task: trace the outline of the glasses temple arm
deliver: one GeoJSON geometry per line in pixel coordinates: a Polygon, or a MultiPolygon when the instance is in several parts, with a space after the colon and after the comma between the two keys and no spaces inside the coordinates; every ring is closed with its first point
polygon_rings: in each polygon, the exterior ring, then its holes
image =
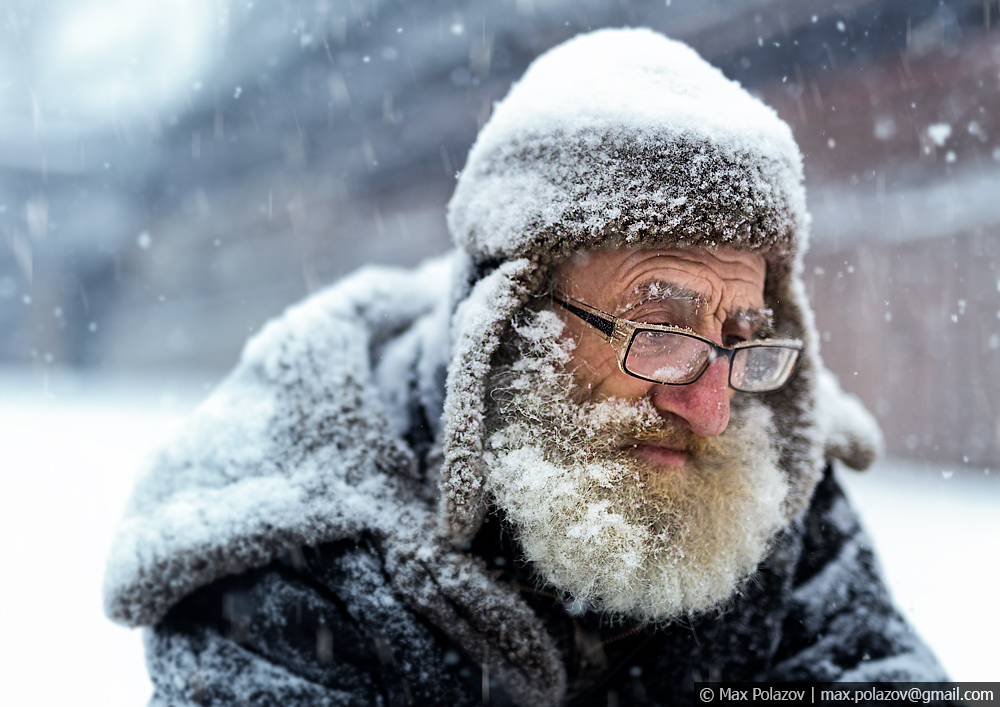
{"type": "Polygon", "coordinates": [[[597,315],[577,307],[562,300],[554,295],[549,295],[553,300],[569,311],[600,331],[610,341],[615,330],[615,321],[611,319],[606,319],[597,315]]]}

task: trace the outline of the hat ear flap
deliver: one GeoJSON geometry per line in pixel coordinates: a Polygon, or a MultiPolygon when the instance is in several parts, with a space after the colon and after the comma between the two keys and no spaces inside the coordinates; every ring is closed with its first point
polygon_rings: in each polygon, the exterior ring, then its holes
{"type": "Polygon", "coordinates": [[[441,531],[454,545],[459,546],[473,537],[478,530],[486,513],[484,452],[486,383],[491,369],[492,358],[508,325],[545,277],[545,268],[526,257],[504,263],[476,283],[467,297],[456,309],[452,322],[452,361],[447,377],[444,416],[443,462],[439,487],[441,494],[441,531]]]}
{"type": "Polygon", "coordinates": [[[857,397],[843,390],[835,376],[828,370],[821,367],[818,376],[818,389],[817,412],[823,434],[825,456],[827,460],[837,458],[855,470],[862,471],[871,466],[875,460],[884,454],[884,440],[877,422],[857,397]]]}

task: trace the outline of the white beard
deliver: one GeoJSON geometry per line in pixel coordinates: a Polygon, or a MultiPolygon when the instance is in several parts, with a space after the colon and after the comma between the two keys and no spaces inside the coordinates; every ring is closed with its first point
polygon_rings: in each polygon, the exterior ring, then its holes
{"type": "Polygon", "coordinates": [[[568,367],[573,342],[559,339],[563,324],[554,313],[524,313],[507,348],[514,362],[498,368],[493,377],[488,421],[487,490],[493,502],[506,512],[526,557],[546,582],[562,593],[610,615],[649,621],[663,621],[720,607],[767,554],[771,540],[786,522],[781,509],[788,488],[771,442],[774,432],[769,408],[752,399],[735,404],[728,430],[714,438],[695,438],[689,431],[670,429],[648,400],[579,402],[568,367]],[[684,470],[663,470],[631,455],[629,441],[657,439],[690,445],[684,470]]]}

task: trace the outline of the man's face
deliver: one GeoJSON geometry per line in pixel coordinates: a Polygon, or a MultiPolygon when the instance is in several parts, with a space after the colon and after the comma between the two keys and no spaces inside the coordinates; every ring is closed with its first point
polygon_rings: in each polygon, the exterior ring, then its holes
{"type": "MultiPolygon", "coordinates": [[[[727,248],[709,249],[668,250],[640,249],[592,251],[575,255],[555,270],[557,288],[568,296],[616,316],[635,321],[686,327],[720,345],[731,345],[749,339],[767,318],[763,296],[766,267],[762,256],[727,248]]],[[[614,351],[597,330],[567,312],[560,312],[569,333],[577,342],[571,365],[579,387],[594,401],[614,398],[633,401],[647,398],[664,419],[705,438],[721,434],[728,425],[733,390],[728,386],[728,360],[716,359],[696,382],[685,385],[660,385],[631,376],[620,371],[614,351]]],[[[688,454],[678,445],[638,444],[634,452],[651,464],[682,467],[688,454]]]]}
{"type": "MultiPolygon", "coordinates": [[[[525,554],[543,579],[558,590],[608,612],[654,621],[709,610],[727,599],[764,556],[775,533],[783,526],[782,504],[788,488],[778,464],[770,409],[752,396],[731,399],[725,360],[714,362],[697,382],[683,386],[658,385],[623,374],[618,368],[613,349],[594,328],[542,299],[540,309],[524,309],[513,322],[491,376],[487,415],[487,490],[493,503],[505,510],[525,554]]],[[[750,337],[763,318],[764,263],[759,257],[731,251],[600,251],[572,258],[555,271],[563,294],[615,315],[641,321],[685,326],[722,345],[750,337]]]]}

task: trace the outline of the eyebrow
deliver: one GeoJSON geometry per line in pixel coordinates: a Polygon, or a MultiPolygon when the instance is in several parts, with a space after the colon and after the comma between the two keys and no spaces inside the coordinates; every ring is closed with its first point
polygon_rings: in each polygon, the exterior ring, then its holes
{"type": "MultiPolygon", "coordinates": [[[[700,293],[665,280],[653,280],[634,288],[632,292],[619,298],[614,304],[614,313],[619,317],[629,310],[652,301],[665,301],[670,300],[686,302],[701,307],[707,307],[710,303],[710,299],[700,293]]],[[[743,308],[727,312],[727,318],[743,322],[761,331],[770,331],[773,326],[773,310],[767,306],[763,308],[743,308]]]]}
{"type": "Polygon", "coordinates": [[[738,320],[746,323],[755,328],[758,334],[771,332],[773,328],[773,309],[766,307],[764,308],[757,308],[741,309],[728,313],[730,319],[738,320]]]}
{"type": "Polygon", "coordinates": [[[664,280],[653,280],[634,288],[631,292],[620,297],[614,303],[614,313],[619,316],[629,310],[652,301],[678,300],[694,304],[700,307],[706,307],[710,304],[710,300],[702,294],[695,291],[664,280]]]}

